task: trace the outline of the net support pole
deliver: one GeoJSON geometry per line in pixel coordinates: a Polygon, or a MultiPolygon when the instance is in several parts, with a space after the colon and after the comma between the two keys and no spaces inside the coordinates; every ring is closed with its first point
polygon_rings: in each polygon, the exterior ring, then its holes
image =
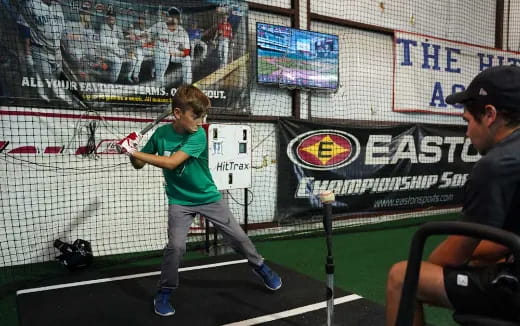
{"type": "Polygon", "coordinates": [[[205,218],[204,217],[205,227],[205,247],[205,252],[208,256],[210,253],[210,231],[209,220],[205,218]]]}
{"type": "Polygon", "coordinates": [[[248,232],[248,201],[249,203],[248,194],[248,188],[244,188],[244,202],[245,200],[244,207],[244,230],[247,235],[248,232]]]}
{"type": "Polygon", "coordinates": [[[326,277],[327,275],[326,289],[327,311],[327,326],[332,326],[334,317],[334,263],[332,251],[332,203],[335,198],[333,193],[329,191],[325,191],[320,194],[320,199],[323,204],[324,209],[323,222],[327,245],[327,255],[325,267],[326,277]]]}

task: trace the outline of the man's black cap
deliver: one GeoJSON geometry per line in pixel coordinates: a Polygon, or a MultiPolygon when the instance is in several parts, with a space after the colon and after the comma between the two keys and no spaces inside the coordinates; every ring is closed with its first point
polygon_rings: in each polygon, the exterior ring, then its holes
{"type": "Polygon", "coordinates": [[[462,104],[475,101],[484,105],[489,104],[493,105],[499,110],[503,109],[516,110],[520,110],[520,67],[511,65],[512,66],[501,66],[491,67],[481,72],[474,78],[465,91],[460,92],[447,96],[445,101],[449,104],[462,104]]]}

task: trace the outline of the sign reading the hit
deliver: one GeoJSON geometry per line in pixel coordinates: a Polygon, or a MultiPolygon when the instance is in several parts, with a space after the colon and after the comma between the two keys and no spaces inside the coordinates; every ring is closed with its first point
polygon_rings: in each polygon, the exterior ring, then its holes
{"type": "Polygon", "coordinates": [[[398,31],[394,35],[394,53],[393,110],[400,112],[423,112],[456,115],[461,115],[463,111],[462,105],[450,105],[445,102],[445,98],[452,93],[463,91],[476,74],[492,66],[509,65],[520,65],[520,53],[504,51],[480,46],[446,40],[418,34],[398,31]]]}

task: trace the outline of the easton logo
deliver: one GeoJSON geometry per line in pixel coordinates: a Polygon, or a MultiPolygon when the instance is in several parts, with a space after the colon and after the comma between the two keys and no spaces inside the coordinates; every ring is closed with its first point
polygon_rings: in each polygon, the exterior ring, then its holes
{"type": "Polygon", "coordinates": [[[356,137],[346,132],[326,129],[327,130],[320,130],[307,132],[300,135],[290,141],[287,147],[287,154],[290,160],[295,164],[304,168],[314,170],[327,170],[338,169],[351,163],[356,159],[359,154],[360,147],[359,142],[356,137]]]}

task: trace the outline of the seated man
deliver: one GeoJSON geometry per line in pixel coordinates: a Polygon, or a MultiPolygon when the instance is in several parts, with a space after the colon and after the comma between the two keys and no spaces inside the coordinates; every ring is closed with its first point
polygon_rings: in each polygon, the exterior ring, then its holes
{"type": "MultiPolygon", "coordinates": [[[[448,96],[446,102],[453,105],[459,103],[464,105],[463,119],[467,122],[467,134],[475,148],[484,156],[474,165],[465,187],[465,196],[462,212],[462,220],[489,225],[520,234],[520,67],[512,66],[501,66],[486,69],[477,75],[465,91],[448,96]]],[[[428,260],[421,263],[414,319],[414,325],[425,325],[422,304],[428,304],[453,309],[458,312],[519,321],[520,292],[513,291],[499,281],[499,275],[510,268],[506,262],[510,253],[506,247],[492,242],[461,236],[451,235],[433,251],[428,260]]],[[[386,326],[395,326],[407,261],[396,263],[390,270],[387,283],[386,326]]]]}

